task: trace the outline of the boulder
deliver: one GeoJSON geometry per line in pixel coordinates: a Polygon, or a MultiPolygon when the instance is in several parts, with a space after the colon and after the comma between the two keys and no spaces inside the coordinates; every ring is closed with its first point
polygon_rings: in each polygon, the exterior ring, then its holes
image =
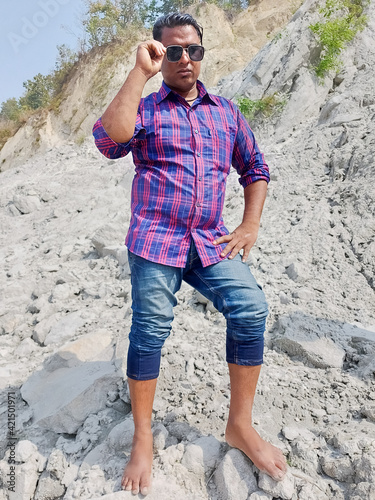
{"type": "Polygon", "coordinates": [[[321,460],[321,465],[323,472],[330,477],[339,481],[350,483],[353,481],[354,475],[354,470],[352,462],[348,456],[324,456],[321,460]]]}
{"type": "Polygon", "coordinates": [[[124,363],[125,355],[124,345],[120,342],[116,344],[110,332],[104,330],[100,330],[94,333],[86,335],[75,341],[68,343],[62,347],[50,358],[46,360],[42,369],[34,373],[23,385],[21,389],[22,397],[29,405],[33,412],[34,420],[40,426],[58,433],[74,434],[90,414],[98,412],[106,406],[108,392],[117,388],[117,383],[123,380],[125,373],[124,363]]]}
{"type": "MultiPolygon", "coordinates": [[[[123,233],[122,229],[116,226],[112,225],[106,225],[98,229],[92,238],[92,243],[99,254],[102,258],[106,255],[111,254],[111,252],[104,249],[109,248],[113,248],[115,244],[120,244],[123,240],[123,233]]],[[[120,247],[116,246],[116,250],[120,247]]]]}
{"type": "Polygon", "coordinates": [[[35,194],[26,195],[24,194],[16,194],[13,199],[13,203],[18,210],[22,214],[29,214],[34,211],[39,209],[41,204],[39,197],[35,194]]]}
{"type": "Polygon", "coordinates": [[[204,477],[205,473],[210,474],[215,467],[220,457],[220,452],[221,444],[214,436],[204,436],[187,445],[185,449],[185,452],[181,462],[187,469],[199,477],[204,477]]]}
{"type": "Polygon", "coordinates": [[[32,500],[34,496],[35,489],[38,481],[39,475],[35,462],[30,461],[17,466],[17,474],[15,483],[15,491],[9,491],[9,500],[32,500]]]}
{"type": "Polygon", "coordinates": [[[290,500],[293,498],[295,491],[295,484],[293,476],[289,473],[287,473],[282,481],[276,481],[272,479],[269,475],[263,472],[260,472],[259,479],[258,483],[260,488],[270,494],[274,497],[279,498],[286,500],[290,500]]]}
{"type": "Polygon", "coordinates": [[[318,368],[342,368],[346,352],[340,345],[331,338],[330,335],[333,329],[335,334],[339,328],[335,323],[329,324],[328,322],[324,323],[309,317],[296,314],[291,317],[282,318],[278,321],[275,329],[278,333],[273,340],[273,345],[277,347],[291,356],[296,356],[301,358],[318,368]]]}
{"type": "Polygon", "coordinates": [[[115,452],[119,451],[122,453],[124,449],[129,449],[132,443],[134,431],[134,423],[132,418],[127,418],[122,422],[114,427],[109,434],[107,439],[108,447],[115,452]]]}
{"type": "Polygon", "coordinates": [[[56,324],[52,326],[44,341],[44,345],[59,344],[66,342],[72,338],[75,334],[78,329],[85,324],[85,320],[81,311],[76,311],[68,314],[59,320],[56,324]]]}
{"type": "Polygon", "coordinates": [[[247,500],[250,494],[258,490],[256,478],[253,472],[251,463],[242,452],[236,449],[230,449],[214,473],[214,479],[219,495],[222,500],[247,500]]]}

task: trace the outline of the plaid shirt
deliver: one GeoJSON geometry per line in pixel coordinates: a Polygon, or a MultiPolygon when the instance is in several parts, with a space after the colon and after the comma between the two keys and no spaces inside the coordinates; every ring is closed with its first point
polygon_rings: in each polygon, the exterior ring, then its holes
{"type": "Polygon", "coordinates": [[[211,265],[223,259],[220,254],[226,244],[214,246],[212,242],[217,238],[228,233],[222,218],[226,181],[232,163],[239,175],[239,181],[243,187],[258,180],[269,180],[269,171],[251,130],[245,119],[234,104],[225,98],[208,94],[203,84],[197,81],[199,96],[191,107],[164,83],[158,92],[141,99],[133,138],[126,144],[116,143],[108,136],[99,119],[95,124],[93,130],[96,145],[102,154],[109,158],[120,158],[132,152],[135,170],[132,188],[131,220],[125,243],[131,252],[153,262],[178,267],[185,267],[191,240],[193,238],[203,266],[211,265]]]}

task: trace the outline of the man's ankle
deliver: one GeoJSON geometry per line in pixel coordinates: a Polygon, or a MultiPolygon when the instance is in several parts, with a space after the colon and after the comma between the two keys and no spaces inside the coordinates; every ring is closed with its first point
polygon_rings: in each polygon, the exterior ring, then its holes
{"type": "Polygon", "coordinates": [[[244,428],[245,429],[252,427],[252,420],[251,416],[247,415],[243,417],[233,416],[229,416],[227,423],[227,428],[238,429],[244,428]]]}
{"type": "Polygon", "coordinates": [[[152,431],[151,426],[142,426],[140,427],[135,429],[134,434],[134,438],[140,439],[145,438],[149,439],[148,438],[152,437],[152,431]]]}

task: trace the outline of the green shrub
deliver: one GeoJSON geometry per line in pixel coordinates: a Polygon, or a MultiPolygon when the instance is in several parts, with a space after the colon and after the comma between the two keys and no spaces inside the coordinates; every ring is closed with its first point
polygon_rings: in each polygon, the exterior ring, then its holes
{"type": "Polygon", "coordinates": [[[51,77],[52,81],[52,97],[55,98],[58,96],[69,79],[72,70],[78,60],[78,54],[72,50],[64,44],[57,46],[58,54],[57,59],[55,65],[55,69],[52,73],[51,77]]]}
{"type": "Polygon", "coordinates": [[[250,120],[256,117],[256,116],[269,117],[282,110],[288,100],[283,96],[278,93],[271,94],[273,95],[263,97],[262,99],[256,100],[252,100],[246,97],[242,96],[235,98],[239,109],[246,119],[250,120]]]}
{"type": "Polygon", "coordinates": [[[341,52],[345,49],[349,42],[352,41],[358,32],[363,30],[367,22],[367,16],[363,14],[365,8],[368,4],[368,0],[327,0],[325,6],[318,11],[325,19],[310,26],[310,28],[317,37],[322,48],[319,61],[314,68],[316,74],[319,78],[323,78],[331,70],[339,71],[342,65],[340,57],[341,52]]]}
{"type": "Polygon", "coordinates": [[[39,108],[45,107],[49,102],[51,98],[53,88],[52,79],[51,75],[43,75],[39,73],[31,79],[23,83],[23,85],[26,90],[24,96],[20,98],[19,102],[21,106],[27,109],[31,109],[35,110],[39,108]]]}
{"type": "Polygon", "coordinates": [[[1,104],[0,117],[1,120],[18,121],[22,109],[17,100],[17,99],[13,98],[9,98],[1,104]]]}

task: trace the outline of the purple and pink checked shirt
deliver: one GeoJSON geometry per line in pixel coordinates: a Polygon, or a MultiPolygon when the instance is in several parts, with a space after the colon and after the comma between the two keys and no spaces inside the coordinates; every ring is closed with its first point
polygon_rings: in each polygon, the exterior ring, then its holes
{"type": "Polygon", "coordinates": [[[245,119],[233,103],[225,98],[209,94],[202,83],[197,81],[199,96],[191,107],[164,83],[158,92],[141,99],[133,138],[126,144],[116,143],[108,136],[99,119],[95,124],[93,130],[96,145],[102,154],[108,158],[120,158],[132,152],[135,170],[132,188],[131,219],[125,242],[131,252],[153,262],[178,267],[185,267],[192,237],[204,268],[223,259],[220,254],[225,245],[212,245],[215,239],[228,233],[222,218],[226,181],[231,165],[238,171],[240,184],[244,187],[258,180],[270,181],[268,168],[255,140],[253,133],[245,119]]]}

